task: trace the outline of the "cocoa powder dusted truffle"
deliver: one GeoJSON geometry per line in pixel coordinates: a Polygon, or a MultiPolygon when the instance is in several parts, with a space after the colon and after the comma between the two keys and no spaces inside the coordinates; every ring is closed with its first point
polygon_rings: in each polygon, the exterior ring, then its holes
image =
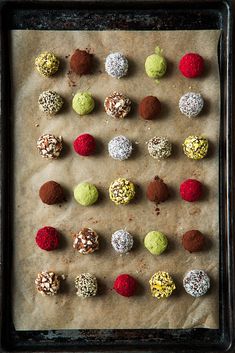
{"type": "Polygon", "coordinates": [[[89,228],[82,228],[78,233],[74,234],[73,248],[76,249],[79,253],[84,254],[89,254],[94,252],[94,251],[99,249],[99,246],[98,235],[93,229],[89,228]]]}
{"type": "Polygon", "coordinates": [[[64,191],[60,184],[54,181],[48,181],[41,186],[39,192],[39,196],[42,202],[48,205],[51,205],[63,202],[65,198],[64,195],[64,191]]]}
{"type": "Polygon", "coordinates": [[[161,160],[170,157],[172,150],[172,145],[167,138],[163,137],[159,137],[155,136],[148,141],[148,151],[151,157],[152,157],[157,160],[161,160]]]}
{"type": "Polygon", "coordinates": [[[138,111],[141,117],[146,120],[151,120],[155,118],[160,114],[161,110],[161,104],[157,97],[151,96],[147,96],[140,102],[138,111]]]}
{"type": "Polygon", "coordinates": [[[82,75],[91,74],[92,64],[93,55],[88,52],[85,50],[76,49],[72,56],[71,55],[70,64],[70,69],[78,75],[82,75]]]}
{"type": "Polygon", "coordinates": [[[59,61],[57,57],[56,57],[54,53],[45,51],[46,52],[41,53],[35,60],[35,64],[36,68],[40,74],[46,77],[50,77],[51,76],[57,72],[59,67],[59,61]]]}
{"type": "Polygon", "coordinates": [[[156,176],[153,181],[152,181],[148,184],[147,191],[147,197],[149,200],[158,204],[165,201],[169,198],[169,191],[167,185],[157,176],[156,176]]]}
{"type": "Polygon", "coordinates": [[[45,296],[46,295],[51,296],[56,295],[59,290],[60,286],[60,280],[58,275],[57,275],[52,271],[45,271],[38,273],[37,277],[35,281],[36,288],[39,293],[45,296]]]}
{"type": "Polygon", "coordinates": [[[57,137],[51,134],[42,134],[37,141],[37,148],[41,156],[41,157],[49,159],[57,159],[59,156],[61,152],[62,148],[62,138],[61,136],[57,137]]]}
{"type": "Polygon", "coordinates": [[[182,243],[183,247],[191,253],[193,252],[197,252],[202,250],[205,244],[205,238],[203,234],[200,231],[196,230],[192,230],[185,232],[182,238],[182,243]]]}
{"type": "Polygon", "coordinates": [[[47,91],[42,92],[39,96],[38,103],[39,105],[39,109],[43,112],[50,115],[54,115],[60,111],[63,105],[63,100],[61,96],[57,93],[54,91],[47,90],[49,91],[47,91]]]}
{"type": "Polygon", "coordinates": [[[112,53],[107,56],[105,60],[105,71],[112,77],[119,79],[127,74],[128,70],[128,61],[126,57],[122,54],[118,52],[114,53],[112,53]]]}
{"type": "Polygon", "coordinates": [[[131,109],[131,102],[129,98],[125,96],[122,93],[114,91],[112,94],[105,98],[104,105],[105,110],[107,114],[108,115],[112,117],[117,119],[121,119],[125,118],[130,111],[131,109]]]}
{"type": "Polygon", "coordinates": [[[75,287],[77,290],[76,294],[80,297],[85,298],[91,297],[96,295],[97,294],[98,286],[97,280],[95,276],[89,273],[83,273],[79,275],[78,275],[75,280],[75,287]]]}

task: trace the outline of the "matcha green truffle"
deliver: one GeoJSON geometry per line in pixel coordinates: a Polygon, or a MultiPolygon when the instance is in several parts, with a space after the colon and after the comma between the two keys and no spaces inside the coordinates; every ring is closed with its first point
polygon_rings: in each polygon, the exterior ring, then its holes
{"type": "Polygon", "coordinates": [[[168,243],[167,237],[162,233],[158,231],[151,231],[146,235],[144,240],[144,244],[147,249],[151,253],[154,255],[159,255],[165,251],[167,247],[168,243]]]}
{"type": "Polygon", "coordinates": [[[191,159],[198,160],[202,159],[207,155],[208,149],[208,140],[205,138],[201,136],[188,136],[185,140],[182,146],[183,147],[183,151],[187,157],[191,159]]]}
{"type": "Polygon", "coordinates": [[[98,192],[97,188],[93,184],[86,182],[82,182],[75,187],[74,192],[74,197],[76,201],[80,204],[84,206],[89,206],[93,204],[97,201],[98,197],[98,192]]]}
{"type": "Polygon", "coordinates": [[[146,73],[150,78],[157,79],[161,78],[165,73],[167,68],[167,64],[166,60],[162,55],[162,49],[161,49],[158,47],[155,48],[155,53],[148,56],[145,62],[145,67],[146,73]]]}
{"type": "Polygon", "coordinates": [[[95,103],[93,98],[90,93],[86,92],[77,92],[73,98],[72,105],[73,110],[78,114],[81,116],[86,115],[92,112],[95,106],[95,103]]]}

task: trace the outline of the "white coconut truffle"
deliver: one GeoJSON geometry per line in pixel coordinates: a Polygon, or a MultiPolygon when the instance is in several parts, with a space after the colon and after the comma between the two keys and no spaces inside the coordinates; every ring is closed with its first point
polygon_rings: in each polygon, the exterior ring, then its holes
{"type": "Polygon", "coordinates": [[[128,70],[128,61],[126,57],[120,53],[118,52],[114,53],[112,53],[107,56],[105,62],[105,71],[111,76],[119,79],[127,74],[128,70]]]}
{"type": "Polygon", "coordinates": [[[167,138],[163,137],[158,137],[156,136],[154,137],[148,141],[148,151],[151,157],[152,157],[155,159],[160,160],[168,158],[171,155],[172,151],[172,145],[167,138]]]}
{"type": "Polygon", "coordinates": [[[199,297],[206,294],[210,287],[210,279],[204,270],[198,270],[194,269],[196,270],[192,270],[187,273],[183,280],[183,285],[186,292],[190,295],[194,297],[199,297]]]}
{"type": "Polygon", "coordinates": [[[202,96],[200,93],[188,92],[181,97],[179,101],[179,108],[182,114],[183,114],[190,118],[197,117],[200,113],[203,108],[204,104],[204,101],[202,96]]]}
{"type": "Polygon", "coordinates": [[[131,156],[133,148],[130,140],[124,136],[120,135],[115,137],[111,140],[110,140],[108,144],[108,148],[109,154],[113,159],[122,161],[127,159],[131,156]]]}
{"type": "Polygon", "coordinates": [[[118,230],[112,234],[111,243],[115,251],[122,254],[129,252],[132,249],[133,245],[133,238],[131,234],[126,231],[122,229],[121,229],[119,230],[118,230]]]}

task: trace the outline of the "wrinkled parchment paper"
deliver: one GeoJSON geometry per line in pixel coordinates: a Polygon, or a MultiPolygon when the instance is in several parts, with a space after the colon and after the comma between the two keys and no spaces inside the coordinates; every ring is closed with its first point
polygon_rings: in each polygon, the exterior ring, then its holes
{"type": "Polygon", "coordinates": [[[217,58],[218,31],[113,32],[59,31],[12,31],[13,102],[14,106],[13,124],[15,137],[14,146],[15,153],[14,276],[13,318],[17,330],[61,329],[138,328],[193,328],[197,327],[218,328],[218,285],[219,247],[218,220],[218,147],[220,110],[219,105],[219,82],[217,58]],[[182,280],[186,271],[197,268],[206,270],[211,278],[211,289],[205,297],[195,299],[186,294],[182,286],[182,280]],[[133,102],[132,114],[123,121],[117,121],[107,116],[103,110],[103,102],[106,96],[116,89],[129,96],[133,102]],[[126,206],[115,206],[108,198],[108,188],[111,181],[122,176],[131,179],[138,187],[137,196],[134,202],[126,206]],[[95,55],[94,75],[79,77],[68,75],[68,56],[77,48],[89,48],[95,55]],[[34,282],[38,272],[43,270],[53,270],[68,277],[63,284],[61,294],[54,297],[44,297],[36,292],[34,282]],[[94,228],[100,234],[100,250],[89,256],[77,254],[72,247],[72,233],[85,226],[94,228]],[[64,136],[65,146],[62,157],[55,161],[43,160],[36,150],[36,141],[42,133],[51,133],[64,136]],[[177,68],[179,60],[184,53],[191,51],[200,53],[206,59],[206,72],[202,78],[190,80],[181,76],[177,68]],[[168,300],[158,300],[151,297],[148,280],[158,270],[169,271],[176,283],[177,289],[168,300]],[[189,134],[202,134],[208,137],[210,144],[209,157],[201,161],[191,161],[182,153],[181,144],[189,134]],[[154,51],[156,45],[163,47],[168,63],[167,75],[157,84],[146,76],[144,69],[145,58],[154,51]],[[146,185],[156,174],[165,180],[171,191],[171,199],[160,206],[160,215],[156,215],[155,206],[145,198],[146,185]],[[66,103],[63,111],[50,120],[39,111],[37,101],[40,93],[47,89],[55,90],[64,97],[66,103]],[[130,64],[129,75],[125,78],[116,81],[104,72],[104,59],[111,51],[121,51],[128,57],[130,64]],[[180,96],[189,91],[201,92],[205,100],[205,107],[200,117],[191,120],[179,113],[178,104],[180,96]],[[39,187],[48,180],[54,180],[62,184],[67,191],[67,202],[59,206],[48,206],[43,204],[38,196],[39,187]],[[107,144],[110,139],[122,133],[132,140],[135,146],[133,157],[124,162],[112,160],[107,153],[107,144]],[[61,70],[52,78],[43,78],[35,71],[34,58],[44,50],[54,51],[61,59],[61,70]],[[35,232],[44,225],[54,226],[62,233],[61,249],[51,252],[43,252],[35,244],[35,232]],[[101,193],[100,201],[92,207],[82,207],[73,200],[73,186],[84,180],[94,183],[101,193]],[[76,275],[83,272],[95,273],[101,289],[95,298],[81,299],[75,295],[74,282],[76,275]],[[146,142],[155,135],[168,137],[173,142],[174,150],[172,157],[159,163],[148,155],[146,142]],[[204,198],[200,201],[191,204],[181,200],[178,192],[180,183],[186,178],[196,178],[205,184],[204,198]],[[145,95],[156,95],[162,103],[163,111],[158,120],[144,121],[137,115],[137,104],[145,95]],[[160,230],[169,237],[169,249],[159,257],[151,255],[143,246],[143,240],[146,233],[155,229],[160,230]],[[110,244],[111,233],[120,228],[125,228],[134,235],[135,243],[134,249],[127,255],[121,256],[115,253],[110,244]],[[81,118],[71,109],[71,101],[75,91],[89,91],[95,96],[96,108],[91,115],[81,118]],[[139,281],[138,295],[130,298],[121,297],[111,290],[115,277],[121,273],[129,273],[139,281]],[[96,136],[99,145],[96,155],[86,158],[75,155],[71,142],[84,131],[96,136]],[[181,247],[181,234],[190,229],[198,229],[206,235],[207,245],[203,252],[190,254],[181,247]]]}

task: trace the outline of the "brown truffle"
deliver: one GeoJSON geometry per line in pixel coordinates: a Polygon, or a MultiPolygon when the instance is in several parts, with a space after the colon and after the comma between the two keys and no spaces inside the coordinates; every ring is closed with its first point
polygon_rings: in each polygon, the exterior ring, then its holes
{"type": "Polygon", "coordinates": [[[70,67],[72,71],[79,75],[85,75],[90,73],[91,72],[92,62],[92,54],[88,53],[87,51],[83,50],[76,49],[74,53],[71,57],[70,62],[70,67]]]}
{"type": "Polygon", "coordinates": [[[184,248],[190,252],[194,252],[201,251],[204,246],[205,242],[205,238],[203,234],[200,231],[196,230],[191,230],[184,233],[182,240],[182,244],[184,248]]]}
{"type": "Polygon", "coordinates": [[[50,205],[56,204],[61,202],[64,201],[64,192],[61,186],[61,185],[54,181],[48,181],[41,186],[39,191],[39,195],[43,203],[50,205]]]}
{"type": "Polygon", "coordinates": [[[139,107],[139,113],[142,118],[147,120],[151,120],[155,118],[160,114],[161,110],[161,104],[157,97],[151,96],[147,96],[140,102],[139,107]]]}
{"type": "Polygon", "coordinates": [[[158,204],[167,200],[169,196],[169,191],[167,185],[157,176],[156,176],[153,181],[152,181],[148,184],[147,191],[147,197],[149,200],[158,204]]]}

